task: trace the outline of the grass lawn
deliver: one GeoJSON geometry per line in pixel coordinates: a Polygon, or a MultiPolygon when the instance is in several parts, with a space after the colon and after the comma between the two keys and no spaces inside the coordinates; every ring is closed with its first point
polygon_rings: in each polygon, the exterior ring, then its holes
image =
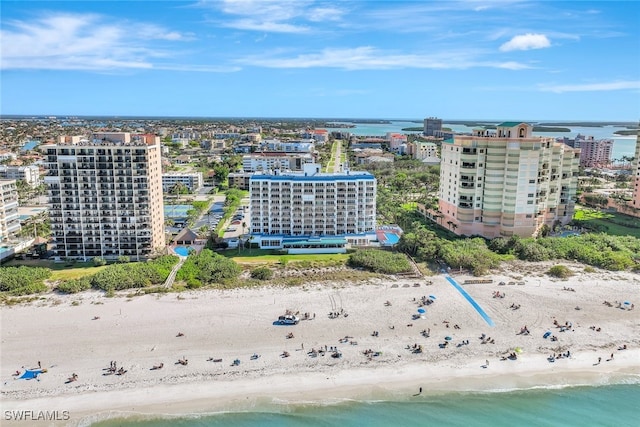
{"type": "Polygon", "coordinates": [[[349,256],[348,254],[315,254],[283,255],[274,250],[268,250],[252,249],[250,253],[248,249],[244,249],[239,254],[237,250],[225,251],[220,254],[232,259],[239,264],[274,264],[282,262],[291,263],[307,261],[322,263],[327,263],[346,262],[349,256]]]}
{"type": "Polygon", "coordinates": [[[640,239],[640,219],[614,212],[601,211],[597,209],[582,207],[576,207],[573,219],[579,221],[583,221],[586,227],[594,226],[607,234],[625,236],[633,236],[640,239]]]}
{"type": "Polygon", "coordinates": [[[23,266],[48,268],[53,271],[49,280],[68,280],[75,279],[94,274],[106,267],[107,266],[96,266],[91,262],[84,263],[78,262],[74,262],[72,266],[67,266],[67,263],[63,262],[58,263],[47,260],[11,260],[2,266],[13,267],[23,266]]]}

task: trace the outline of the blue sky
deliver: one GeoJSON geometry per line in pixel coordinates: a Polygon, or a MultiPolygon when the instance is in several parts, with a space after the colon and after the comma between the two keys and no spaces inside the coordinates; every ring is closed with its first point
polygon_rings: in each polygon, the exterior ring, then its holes
{"type": "Polygon", "coordinates": [[[190,116],[217,117],[332,117],[421,119],[430,115],[448,119],[549,120],[639,120],[640,107],[640,1],[492,1],[269,1],[265,0],[193,1],[1,1],[0,6],[0,114],[190,116]]]}

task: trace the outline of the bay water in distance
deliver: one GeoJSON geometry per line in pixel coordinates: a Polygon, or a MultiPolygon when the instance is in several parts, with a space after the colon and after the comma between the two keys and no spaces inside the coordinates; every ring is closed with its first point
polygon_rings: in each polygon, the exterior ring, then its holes
{"type": "Polygon", "coordinates": [[[481,392],[450,392],[442,394],[425,394],[409,397],[402,401],[349,401],[333,404],[272,404],[249,411],[162,418],[141,418],[113,419],[94,423],[91,427],[211,427],[225,426],[244,427],[298,426],[313,427],[338,426],[342,427],[423,426],[489,426],[493,427],[532,426],[554,427],[577,426],[607,426],[626,427],[637,426],[639,412],[637,406],[640,401],[640,383],[610,385],[539,388],[509,391],[481,392]]]}
{"type": "MultiPolygon", "coordinates": [[[[620,159],[624,156],[633,157],[635,153],[636,135],[626,136],[615,135],[614,132],[626,128],[618,126],[607,125],[605,126],[576,127],[570,126],[565,126],[571,130],[568,132],[534,132],[533,136],[540,136],[557,138],[562,137],[573,139],[579,134],[588,137],[592,136],[596,139],[612,139],[614,143],[612,155],[612,159],[620,159]]],[[[385,136],[387,132],[402,133],[421,133],[419,132],[410,132],[402,131],[403,128],[418,127],[422,127],[422,123],[410,121],[389,121],[389,123],[355,123],[343,122],[347,124],[354,125],[356,127],[334,128],[328,130],[333,131],[340,131],[349,132],[355,135],[362,136],[385,136]]],[[[456,132],[471,132],[473,128],[465,125],[457,124],[448,124],[443,122],[443,127],[451,129],[456,132]]]]}

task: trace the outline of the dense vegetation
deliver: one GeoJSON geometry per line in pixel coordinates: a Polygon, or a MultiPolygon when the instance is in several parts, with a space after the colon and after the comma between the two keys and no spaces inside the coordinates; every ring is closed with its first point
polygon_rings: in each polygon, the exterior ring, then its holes
{"type": "Polygon", "coordinates": [[[56,289],[60,292],[65,293],[76,293],[90,289],[92,285],[92,280],[90,276],[89,277],[85,276],[80,278],[63,281],[57,285],[56,289]]]}
{"type": "Polygon", "coordinates": [[[5,292],[17,296],[45,292],[48,288],[43,282],[51,276],[51,271],[47,268],[19,266],[21,267],[10,267],[0,268],[0,292],[5,292]]]}
{"type": "Polygon", "coordinates": [[[215,284],[225,284],[229,283],[238,277],[241,272],[241,268],[232,260],[218,254],[209,249],[204,249],[200,254],[191,254],[177,273],[176,279],[185,281],[188,288],[196,288],[204,285],[215,284]]]}
{"type": "Polygon", "coordinates": [[[411,271],[411,266],[406,256],[400,253],[394,253],[385,251],[368,249],[369,250],[359,250],[350,255],[347,264],[353,267],[363,268],[378,273],[393,274],[411,271]]]}
{"type": "Polygon", "coordinates": [[[586,234],[578,236],[565,237],[527,238],[496,238],[489,243],[489,247],[499,253],[511,253],[523,260],[532,261],[543,261],[559,259],[575,260],[589,265],[611,270],[640,269],[640,239],[628,236],[611,236],[603,234],[586,234]]]}
{"type": "Polygon", "coordinates": [[[174,256],[167,255],[152,261],[122,264],[113,264],[108,266],[91,277],[91,283],[93,287],[107,291],[119,290],[133,288],[140,288],[163,283],[167,278],[173,267],[177,262],[178,258],[174,256]]]}

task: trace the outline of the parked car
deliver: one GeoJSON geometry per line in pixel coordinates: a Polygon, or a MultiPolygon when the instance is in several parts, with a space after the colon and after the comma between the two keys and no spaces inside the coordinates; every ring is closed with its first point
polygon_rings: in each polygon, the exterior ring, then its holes
{"type": "Polygon", "coordinates": [[[284,316],[279,316],[278,321],[279,324],[282,325],[288,324],[289,325],[296,325],[299,323],[299,319],[297,316],[293,315],[282,315],[284,316]]]}

